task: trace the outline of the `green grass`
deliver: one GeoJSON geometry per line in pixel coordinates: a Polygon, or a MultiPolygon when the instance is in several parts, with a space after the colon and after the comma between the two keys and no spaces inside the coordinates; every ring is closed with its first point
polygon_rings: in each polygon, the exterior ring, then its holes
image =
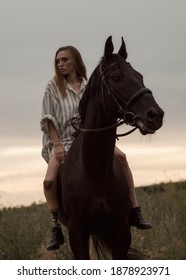
{"type": "MultiPolygon", "coordinates": [[[[140,206],[142,207],[143,216],[152,223],[153,227],[151,230],[138,230],[131,227],[132,237],[132,242],[131,247],[144,255],[144,258],[149,259],[179,260],[186,259],[186,181],[182,181],[175,183],[164,183],[146,187],[137,188],[136,191],[140,206]]],[[[48,252],[45,247],[50,234],[50,219],[46,204],[33,204],[27,208],[23,206],[10,208],[2,208],[0,211],[0,259],[17,260],[57,259],[73,259],[68,240],[68,235],[65,228],[65,244],[61,249],[54,252],[48,252]]]]}

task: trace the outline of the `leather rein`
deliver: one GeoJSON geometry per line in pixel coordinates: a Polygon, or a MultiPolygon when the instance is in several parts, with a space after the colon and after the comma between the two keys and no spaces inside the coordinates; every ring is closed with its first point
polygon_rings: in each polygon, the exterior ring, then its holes
{"type": "MultiPolygon", "coordinates": [[[[75,125],[77,125],[77,118],[72,119],[72,125],[76,131],[83,132],[101,132],[109,130],[120,126],[124,124],[124,123],[128,125],[135,126],[138,119],[138,118],[134,113],[129,111],[129,106],[137,100],[135,99],[137,99],[144,94],[149,93],[153,94],[152,93],[150,89],[146,88],[142,88],[135,93],[128,101],[124,109],[123,107],[122,107],[116,97],[116,91],[111,87],[106,79],[105,74],[111,67],[117,64],[117,62],[114,62],[103,71],[102,72],[101,66],[101,62],[99,66],[100,76],[99,78],[102,79],[102,97],[104,101],[103,86],[104,84],[109,94],[112,97],[118,108],[118,113],[122,114],[123,118],[118,120],[112,125],[100,128],[79,128],[75,125]]],[[[120,134],[116,134],[116,138],[128,135],[135,131],[138,128],[136,127],[135,127],[127,132],[120,134]]],[[[105,102],[103,102],[104,109],[107,116],[109,117],[109,115],[106,109],[105,102]]]]}

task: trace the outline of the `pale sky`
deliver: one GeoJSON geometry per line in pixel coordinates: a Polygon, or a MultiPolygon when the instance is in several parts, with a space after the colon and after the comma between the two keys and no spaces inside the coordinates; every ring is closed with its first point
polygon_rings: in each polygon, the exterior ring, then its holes
{"type": "MultiPolygon", "coordinates": [[[[119,140],[117,144],[127,155],[134,176],[135,186],[141,186],[165,181],[186,179],[186,57],[186,19],[185,15],[186,7],[186,0],[53,0],[1,0],[0,19],[0,82],[1,87],[0,102],[0,205],[7,205],[28,204],[34,201],[45,201],[42,188],[42,183],[46,168],[46,164],[40,155],[42,134],[40,130],[40,121],[42,100],[46,84],[53,75],[53,63],[55,51],[61,46],[72,44],[78,48],[81,53],[90,75],[102,56],[105,42],[108,36],[112,35],[116,53],[119,50],[122,35],[127,45],[128,59],[133,67],[143,74],[145,85],[151,89],[158,103],[165,111],[164,125],[155,135],[143,137],[138,130],[133,134],[119,140]]],[[[119,129],[124,132],[129,128],[125,126],[119,129]]]]}

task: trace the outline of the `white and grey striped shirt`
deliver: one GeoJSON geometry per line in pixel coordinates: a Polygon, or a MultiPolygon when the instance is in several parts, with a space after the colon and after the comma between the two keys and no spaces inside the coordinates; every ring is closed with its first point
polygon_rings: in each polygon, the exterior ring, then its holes
{"type": "Polygon", "coordinates": [[[71,124],[71,119],[78,115],[78,108],[80,100],[85,90],[87,81],[83,78],[79,93],[76,93],[71,86],[67,82],[65,91],[66,89],[67,96],[63,98],[56,83],[54,79],[51,79],[48,83],[44,94],[42,112],[41,125],[41,129],[43,132],[43,140],[42,155],[44,159],[48,162],[50,157],[51,152],[53,149],[53,144],[49,136],[47,120],[51,120],[56,130],[61,143],[65,150],[68,151],[74,139],[73,135],[74,129],[71,124]]]}

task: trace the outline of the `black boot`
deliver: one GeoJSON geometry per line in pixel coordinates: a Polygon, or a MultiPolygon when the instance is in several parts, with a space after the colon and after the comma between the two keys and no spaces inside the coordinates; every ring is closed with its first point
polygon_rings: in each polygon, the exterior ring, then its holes
{"type": "Polygon", "coordinates": [[[47,250],[56,250],[60,248],[61,247],[59,246],[64,244],[64,238],[61,227],[59,224],[58,226],[54,226],[52,227],[52,231],[51,238],[46,247],[47,250]]]}
{"type": "Polygon", "coordinates": [[[58,213],[52,213],[52,229],[51,238],[46,247],[47,250],[56,250],[60,248],[61,247],[59,246],[64,244],[64,238],[60,224],[58,223],[57,214],[58,213]]]}
{"type": "Polygon", "coordinates": [[[133,226],[137,227],[139,229],[150,229],[152,228],[151,224],[146,221],[142,216],[141,209],[140,207],[136,207],[131,210],[131,216],[130,225],[133,226]]]}

